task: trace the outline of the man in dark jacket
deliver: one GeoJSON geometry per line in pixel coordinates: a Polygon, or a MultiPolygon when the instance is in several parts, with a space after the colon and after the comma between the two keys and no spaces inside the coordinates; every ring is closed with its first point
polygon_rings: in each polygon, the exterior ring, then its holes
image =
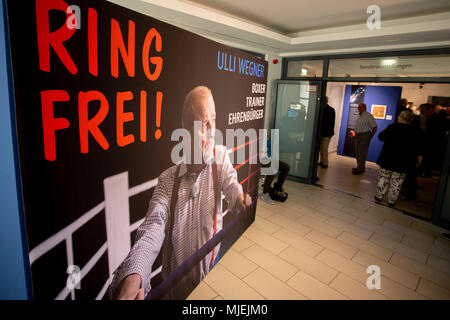
{"type": "Polygon", "coordinates": [[[328,168],[328,149],[331,138],[334,134],[335,118],[335,111],[328,103],[328,97],[325,97],[325,104],[323,108],[323,114],[321,126],[321,131],[320,154],[320,160],[319,164],[324,168],[328,168]]]}
{"type": "Polygon", "coordinates": [[[396,115],[396,119],[397,119],[400,113],[404,111],[411,111],[412,113],[412,110],[408,108],[408,100],[404,98],[403,97],[400,101],[399,105],[397,106],[396,115]]]}

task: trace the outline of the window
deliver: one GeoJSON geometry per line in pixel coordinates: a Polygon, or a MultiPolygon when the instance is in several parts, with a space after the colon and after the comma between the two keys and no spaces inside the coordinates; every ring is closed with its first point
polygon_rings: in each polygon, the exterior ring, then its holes
{"type": "Polygon", "coordinates": [[[323,60],[305,60],[303,61],[288,61],[287,68],[287,77],[291,78],[308,77],[322,77],[323,73],[323,60]]]}

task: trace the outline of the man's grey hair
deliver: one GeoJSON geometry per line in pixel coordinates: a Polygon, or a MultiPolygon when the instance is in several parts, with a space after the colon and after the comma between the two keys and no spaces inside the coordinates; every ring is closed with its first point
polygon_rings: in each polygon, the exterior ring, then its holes
{"type": "Polygon", "coordinates": [[[361,102],[361,103],[358,104],[358,108],[360,106],[365,108],[367,111],[367,105],[366,104],[361,102]]]}
{"type": "Polygon", "coordinates": [[[211,91],[208,87],[204,86],[197,86],[189,92],[186,96],[183,104],[182,117],[182,127],[186,129],[192,128],[193,124],[196,119],[196,105],[197,98],[205,98],[210,96],[212,97],[211,91]]]}

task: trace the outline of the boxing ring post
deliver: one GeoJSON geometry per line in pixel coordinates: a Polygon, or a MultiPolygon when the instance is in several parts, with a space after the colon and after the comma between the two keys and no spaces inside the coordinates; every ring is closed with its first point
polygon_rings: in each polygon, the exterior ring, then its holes
{"type": "Polygon", "coordinates": [[[118,268],[121,263],[127,256],[131,248],[131,241],[129,232],[123,232],[130,227],[128,189],[128,172],[124,172],[104,179],[105,212],[106,232],[107,238],[109,273],[111,278],[113,272],[118,268]]]}

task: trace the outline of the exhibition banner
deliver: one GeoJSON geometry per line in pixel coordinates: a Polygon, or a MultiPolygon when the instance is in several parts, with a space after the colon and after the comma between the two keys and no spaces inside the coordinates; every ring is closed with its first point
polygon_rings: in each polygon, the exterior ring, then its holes
{"type": "Polygon", "coordinates": [[[352,133],[355,128],[356,121],[359,117],[358,104],[360,103],[364,103],[364,99],[366,88],[364,85],[359,86],[355,85],[351,85],[351,94],[348,100],[348,114],[347,127],[345,133],[345,140],[343,150],[343,154],[351,156],[355,156],[356,151],[354,137],[351,133],[352,133]]]}
{"type": "Polygon", "coordinates": [[[267,62],[258,58],[106,1],[94,0],[64,2],[60,0],[37,0],[26,4],[11,0],[7,6],[14,90],[16,123],[23,199],[33,294],[35,299],[94,299],[123,298],[124,286],[132,285],[133,274],[140,280],[135,298],[185,299],[254,219],[260,170],[257,155],[263,139],[254,133],[263,128],[266,92],[267,62]]]}

